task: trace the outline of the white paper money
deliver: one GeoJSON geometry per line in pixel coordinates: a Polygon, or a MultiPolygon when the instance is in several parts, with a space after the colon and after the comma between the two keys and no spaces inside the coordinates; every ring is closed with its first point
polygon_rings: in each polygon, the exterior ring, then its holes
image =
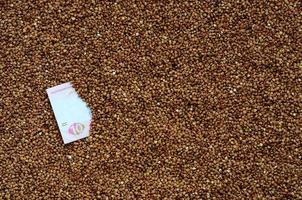
{"type": "Polygon", "coordinates": [[[88,107],[86,103],[80,98],[75,90],[72,86],[71,81],[48,89],[46,90],[58,125],[64,144],[66,144],[89,136],[90,124],[91,124],[92,116],[91,111],[88,107]]]}

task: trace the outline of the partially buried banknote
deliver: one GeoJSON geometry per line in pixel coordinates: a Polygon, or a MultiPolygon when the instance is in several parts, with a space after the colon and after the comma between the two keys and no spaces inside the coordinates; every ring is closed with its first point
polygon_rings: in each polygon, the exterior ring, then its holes
{"type": "Polygon", "coordinates": [[[92,116],[91,111],[88,107],[86,103],[80,98],[75,90],[72,86],[71,82],[69,82],[47,89],[47,93],[50,100],[51,105],[62,137],[65,144],[84,138],[89,136],[89,133],[92,116]]]}

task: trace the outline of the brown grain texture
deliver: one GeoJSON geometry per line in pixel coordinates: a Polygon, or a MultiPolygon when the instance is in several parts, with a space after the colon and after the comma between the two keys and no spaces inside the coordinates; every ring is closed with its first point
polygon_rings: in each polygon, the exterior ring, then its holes
{"type": "Polygon", "coordinates": [[[5,199],[214,199],[302,199],[302,193],[302,32],[301,0],[245,1],[222,0],[210,1],[86,1],[10,1],[0,1],[0,198],[5,199]],[[72,81],[80,95],[89,105],[93,113],[91,137],[68,145],[63,144],[46,92],[48,88],[68,81],[72,81]]]}

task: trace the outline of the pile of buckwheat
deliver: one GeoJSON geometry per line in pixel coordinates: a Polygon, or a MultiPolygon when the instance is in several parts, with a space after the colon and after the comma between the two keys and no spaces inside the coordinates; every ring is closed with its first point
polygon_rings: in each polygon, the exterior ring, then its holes
{"type": "Polygon", "coordinates": [[[302,199],[302,116],[302,28],[301,1],[235,1],[231,0],[199,1],[62,1],[0,1],[0,199],[223,199],[302,199]],[[64,146],[45,89],[71,80],[81,97],[92,109],[93,119],[90,137],[64,146]]]}

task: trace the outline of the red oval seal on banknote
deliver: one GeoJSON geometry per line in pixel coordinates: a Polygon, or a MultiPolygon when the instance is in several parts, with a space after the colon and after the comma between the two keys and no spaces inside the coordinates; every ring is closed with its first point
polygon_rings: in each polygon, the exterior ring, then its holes
{"type": "Polygon", "coordinates": [[[85,127],[84,124],[80,123],[73,123],[73,125],[72,123],[68,129],[68,133],[75,135],[79,135],[80,134],[83,132],[85,127]]]}

